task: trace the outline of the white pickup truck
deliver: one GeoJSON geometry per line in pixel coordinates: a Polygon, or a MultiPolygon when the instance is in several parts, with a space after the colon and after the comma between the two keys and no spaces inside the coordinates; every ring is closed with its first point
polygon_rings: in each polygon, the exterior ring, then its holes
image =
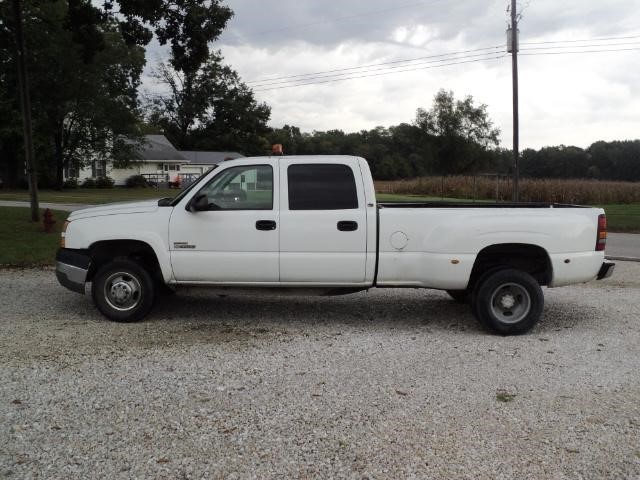
{"type": "Polygon", "coordinates": [[[57,252],[56,273],[60,284],[82,294],[90,281],[93,300],[99,311],[111,320],[128,322],[142,319],[149,313],[159,292],[184,286],[206,286],[227,293],[296,290],[300,293],[345,294],[376,287],[445,289],[456,301],[469,301],[475,316],[488,328],[503,335],[527,332],[540,318],[544,302],[541,286],[555,287],[609,277],[615,265],[604,260],[606,221],[603,209],[552,204],[377,203],[371,173],[365,159],[347,156],[286,156],[245,158],[221,163],[173,199],[106,205],[72,212],[62,232],[62,248],[57,252]]]}

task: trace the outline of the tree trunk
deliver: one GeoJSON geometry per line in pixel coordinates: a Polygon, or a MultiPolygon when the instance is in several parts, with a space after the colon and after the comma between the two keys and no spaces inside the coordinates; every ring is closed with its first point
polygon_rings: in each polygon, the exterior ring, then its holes
{"type": "Polygon", "coordinates": [[[64,160],[63,156],[62,133],[62,128],[56,128],[55,131],[53,141],[54,139],[54,154],[56,173],[56,190],[62,190],[64,185],[64,160]]]}
{"type": "Polygon", "coordinates": [[[25,147],[25,161],[27,169],[27,176],[29,185],[31,216],[32,221],[36,222],[40,220],[38,195],[37,172],[33,148],[33,138],[31,112],[31,104],[29,92],[29,81],[26,63],[26,49],[23,31],[22,7],[19,0],[13,0],[15,26],[16,58],[20,96],[21,110],[23,122],[23,131],[25,147]]]}

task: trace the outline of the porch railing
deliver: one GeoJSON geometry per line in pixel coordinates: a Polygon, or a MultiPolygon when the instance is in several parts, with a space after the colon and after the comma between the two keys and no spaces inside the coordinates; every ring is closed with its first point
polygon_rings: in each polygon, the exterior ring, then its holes
{"type": "Polygon", "coordinates": [[[173,172],[169,173],[165,172],[166,173],[155,173],[141,174],[147,181],[151,185],[157,187],[167,187],[174,186],[183,188],[194,182],[200,175],[195,173],[181,173],[173,172]]]}

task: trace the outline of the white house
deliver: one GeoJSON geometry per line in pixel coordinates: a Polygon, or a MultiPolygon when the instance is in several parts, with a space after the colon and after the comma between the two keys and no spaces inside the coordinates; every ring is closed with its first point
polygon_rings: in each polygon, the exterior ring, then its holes
{"type": "Polygon", "coordinates": [[[113,179],[116,185],[124,185],[129,177],[136,175],[144,175],[149,181],[159,184],[171,182],[189,183],[215,165],[225,160],[243,157],[243,155],[237,152],[193,151],[178,151],[164,135],[145,135],[143,145],[137,153],[138,157],[128,168],[114,168],[109,161],[95,161],[89,166],[78,170],[71,168],[65,169],[65,180],[76,178],[81,185],[87,177],[94,179],[107,176],[113,179]]]}

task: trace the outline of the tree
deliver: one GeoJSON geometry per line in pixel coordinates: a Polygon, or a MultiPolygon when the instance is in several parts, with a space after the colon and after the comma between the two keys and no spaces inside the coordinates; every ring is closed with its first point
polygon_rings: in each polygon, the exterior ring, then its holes
{"type": "Polygon", "coordinates": [[[300,149],[304,148],[305,139],[300,131],[299,127],[284,125],[284,127],[277,129],[272,129],[267,136],[269,145],[279,144],[283,145],[284,154],[295,155],[300,154],[300,149]]]}
{"type": "Polygon", "coordinates": [[[18,87],[20,99],[20,105],[23,127],[25,162],[29,188],[31,220],[36,223],[40,219],[39,212],[37,169],[35,162],[33,145],[31,101],[30,98],[27,62],[26,55],[27,57],[26,45],[24,37],[24,31],[22,5],[21,0],[12,0],[13,14],[13,36],[15,43],[15,59],[18,81],[18,87]]]}
{"type": "MultiPolygon", "coordinates": [[[[4,187],[16,187],[25,169],[23,157],[23,131],[21,123],[21,115],[17,92],[17,73],[12,52],[8,49],[0,49],[0,178],[2,178],[4,187]]],[[[6,29],[0,29],[0,35],[4,33],[0,39],[2,45],[8,45],[13,41],[6,29]]]]}
{"type": "Polygon", "coordinates": [[[453,92],[440,90],[434,98],[433,104],[430,110],[419,108],[416,114],[415,125],[429,135],[437,137],[438,151],[438,170],[442,173],[467,173],[477,171],[489,162],[491,156],[489,150],[498,146],[500,130],[494,127],[488,115],[487,106],[483,104],[476,106],[472,96],[467,96],[462,100],[455,100],[453,92]]]}
{"type": "Polygon", "coordinates": [[[268,146],[265,136],[269,130],[266,124],[270,115],[270,108],[264,103],[257,103],[252,92],[240,79],[237,73],[223,62],[220,52],[212,52],[202,66],[194,71],[181,71],[162,63],[154,75],[166,89],[166,93],[156,95],[150,98],[150,121],[160,127],[169,140],[182,149],[204,149],[239,150],[245,153],[263,153],[268,146]]]}
{"type": "Polygon", "coordinates": [[[93,160],[115,159],[117,163],[125,163],[132,158],[132,144],[123,141],[124,137],[132,138],[137,136],[137,92],[144,63],[144,50],[140,47],[126,45],[115,21],[108,17],[98,25],[102,40],[98,49],[93,52],[91,61],[87,62],[86,48],[74,42],[74,33],[64,28],[65,2],[59,1],[42,5],[40,22],[32,21],[30,37],[38,44],[33,47],[39,59],[34,63],[32,86],[34,102],[41,114],[39,130],[45,133],[52,144],[56,186],[62,188],[64,169],[71,166],[80,167],[93,160]]]}
{"type": "Polygon", "coordinates": [[[116,3],[119,5],[120,29],[129,44],[146,45],[152,38],[151,28],[155,30],[156,37],[161,45],[169,44],[171,51],[171,65],[175,70],[187,74],[197,72],[210,56],[209,44],[218,38],[229,20],[233,15],[233,11],[219,0],[105,0],[104,7],[106,12],[110,12],[116,3]]]}
{"type": "Polygon", "coordinates": [[[599,178],[614,180],[640,181],[640,140],[628,141],[596,142],[587,149],[589,155],[591,172],[597,172],[599,178]]]}
{"type": "MultiPolygon", "coordinates": [[[[183,72],[195,72],[209,55],[209,43],[217,38],[232,14],[231,9],[221,5],[220,0],[104,0],[100,9],[89,0],[27,0],[23,5],[30,59],[32,84],[24,86],[40,98],[34,98],[34,112],[43,113],[34,118],[36,150],[45,151],[53,144],[53,156],[46,155],[44,167],[54,158],[56,182],[61,187],[63,169],[72,164],[81,163],[91,156],[98,159],[107,157],[121,163],[129,161],[134,146],[123,137],[135,135],[134,125],[137,121],[137,89],[145,54],[140,47],[148,44],[155,32],[160,43],[170,45],[173,66],[183,72]],[[42,131],[46,131],[46,138],[37,145],[38,137],[42,137],[42,131]]],[[[15,42],[15,23],[11,21],[7,1],[0,4],[0,80],[3,91],[10,92],[9,98],[16,97],[15,76],[7,75],[6,66],[15,67],[15,55],[10,51],[8,62],[5,46],[15,42]]],[[[4,156],[0,161],[8,172],[13,172],[20,161],[14,153],[25,154],[14,146],[13,131],[0,126],[0,148],[4,156]],[[12,160],[5,159],[6,152],[11,152],[12,160]]],[[[6,112],[7,105],[3,102],[0,108],[6,112]]]]}
{"type": "MultiPolygon", "coordinates": [[[[52,172],[57,187],[62,189],[64,169],[71,166],[78,168],[93,160],[112,159],[130,161],[134,145],[124,141],[124,137],[136,137],[137,115],[137,91],[144,62],[144,49],[134,45],[127,45],[114,18],[103,14],[88,2],[65,0],[40,1],[25,3],[24,12],[29,21],[25,23],[28,57],[30,68],[30,87],[34,116],[34,143],[42,173],[52,172]]],[[[16,86],[2,61],[0,79],[9,95],[15,95],[16,86]]],[[[15,27],[10,23],[4,23],[5,32],[15,27]]]]}

